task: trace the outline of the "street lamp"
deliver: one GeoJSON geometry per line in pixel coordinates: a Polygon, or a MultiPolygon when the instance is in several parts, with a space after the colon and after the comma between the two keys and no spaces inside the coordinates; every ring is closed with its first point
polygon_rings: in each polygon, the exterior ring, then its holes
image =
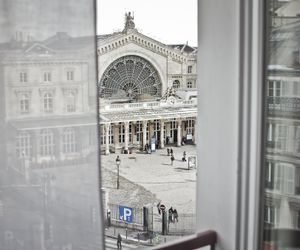
{"type": "Polygon", "coordinates": [[[119,189],[119,168],[121,161],[121,160],[118,155],[116,159],[117,171],[117,189],[119,189]]]}

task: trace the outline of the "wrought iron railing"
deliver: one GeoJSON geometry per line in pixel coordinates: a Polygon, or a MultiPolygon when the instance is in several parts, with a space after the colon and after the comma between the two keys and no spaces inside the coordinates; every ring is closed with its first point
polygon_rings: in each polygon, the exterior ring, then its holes
{"type": "Polygon", "coordinates": [[[284,112],[300,112],[300,98],[296,97],[267,97],[267,103],[268,111],[271,112],[277,112],[275,111],[284,112]]]}
{"type": "Polygon", "coordinates": [[[179,240],[164,244],[156,246],[149,249],[156,250],[176,250],[180,249],[189,250],[196,249],[207,246],[210,246],[210,249],[213,250],[215,249],[215,245],[217,242],[217,234],[215,231],[209,230],[201,233],[197,233],[190,236],[187,236],[179,240]]]}

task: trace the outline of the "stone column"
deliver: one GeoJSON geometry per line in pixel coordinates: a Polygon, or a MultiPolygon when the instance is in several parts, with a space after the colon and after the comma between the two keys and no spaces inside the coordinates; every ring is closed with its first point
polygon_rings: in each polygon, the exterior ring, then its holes
{"type": "Polygon", "coordinates": [[[151,121],[149,121],[149,136],[151,139],[154,134],[154,124],[153,120],[151,121]]]}
{"type": "Polygon", "coordinates": [[[143,121],[142,125],[143,123],[143,140],[142,142],[143,150],[144,148],[147,143],[147,139],[146,135],[147,131],[147,121],[143,121]]]}
{"type": "Polygon", "coordinates": [[[127,120],[125,123],[124,121],[125,131],[125,141],[124,150],[127,150],[128,152],[129,137],[129,123],[127,120]]]}
{"type": "Polygon", "coordinates": [[[164,120],[161,120],[160,123],[160,127],[161,131],[160,136],[160,144],[161,148],[164,148],[164,120]]]}
{"type": "Polygon", "coordinates": [[[193,132],[194,136],[194,143],[196,146],[197,142],[197,119],[195,119],[194,128],[194,132],[193,130],[194,134],[193,132]]]}
{"type": "Polygon", "coordinates": [[[109,155],[109,135],[110,123],[106,123],[105,126],[105,154],[108,155],[109,155]]]}
{"type": "Polygon", "coordinates": [[[181,146],[181,142],[182,138],[181,138],[182,136],[180,135],[182,135],[181,131],[182,127],[182,122],[181,120],[177,120],[177,146],[181,146]]]}
{"type": "Polygon", "coordinates": [[[119,144],[119,125],[120,124],[116,123],[114,125],[113,123],[113,128],[114,142],[115,150],[116,150],[119,144]]]}

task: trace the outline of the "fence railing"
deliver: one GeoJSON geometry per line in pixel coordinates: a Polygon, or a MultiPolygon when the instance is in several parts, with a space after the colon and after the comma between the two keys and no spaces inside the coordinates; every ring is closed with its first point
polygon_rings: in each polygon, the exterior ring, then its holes
{"type": "Polygon", "coordinates": [[[194,234],[190,236],[187,236],[179,240],[164,244],[160,245],[150,248],[150,250],[175,250],[182,249],[189,250],[196,249],[207,246],[210,246],[211,250],[215,250],[215,245],[217,242],[217,233],[214,231],[209,230],[201,233],[194,234]]]}
{"type": "Polygon", "coordinates": [[[134,109],[138,109],[143,108],[147,109],[152,108],[157,108],[169,106],[192,106],[197,104],[197,100],[189,100],[185,101],[178,101],[178,103],[172,104],[170,104],[166,102],[160,101],[149,102],[133,103],[112,104],[103,104],[100,106],[100,110],[104,111],[109,110],[115,110],[134,109]]]}
{"type": "Polygon", "coordinates": [[[173,217],[173,220],[172,221],[168,220],[168,228],[167,232],[170,236],[170,234],[177,235],[182,235],[191,234],[195,232],[196,228],[196,215],[194,214],[180,214],[177,221],[173,217]]]}

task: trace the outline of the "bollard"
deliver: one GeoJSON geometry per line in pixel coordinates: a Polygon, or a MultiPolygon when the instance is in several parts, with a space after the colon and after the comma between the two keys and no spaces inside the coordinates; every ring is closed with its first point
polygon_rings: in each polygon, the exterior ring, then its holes
{"type": "Polygon", "coordinates": [[[127,226],[126,228],[126,240],[127,238],[127,226]]]}
{"type": "Polygon", "coordinates": [[[116,234],[116,228],[114,226],[114,237],[116,234]]]}
{"type": "Polygon", "coordinates": [[[138,235],[138,242],[140,242],[140,233],[138,233],[137,237],[138,235]]]}
{"type": "Polygon", "coordinates": [[[166,237],[164,237],[164,243],[166,243],[166,237]]]}

